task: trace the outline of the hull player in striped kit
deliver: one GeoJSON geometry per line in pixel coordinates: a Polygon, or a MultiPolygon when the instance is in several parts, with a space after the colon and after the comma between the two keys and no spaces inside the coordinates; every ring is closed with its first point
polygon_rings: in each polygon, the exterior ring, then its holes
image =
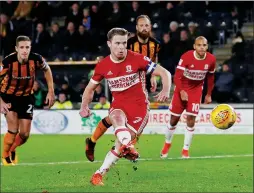
{"type": "Polygon", "coordinates": [[[19,36],[16,40],[16,52],[9,55],[2,61],[0,71],[1,82],[0,95],[1,93],[0,99],[1,113],[5,114],[8,130],[4,137],[2,155],[2,162],[4,166],[17,164],[17,159],[16,148],[24,144],[28,139],[30,132],[33,115],[34,98],[32,89],[35,79],[36,70],[43,70],[48,86],[48,92],[46,100],[50,108],[53,105],[55,97],[54,93],[52,73],[49,66],[42,56],[31,52],[31,40],[26,36],[19,36]]]}

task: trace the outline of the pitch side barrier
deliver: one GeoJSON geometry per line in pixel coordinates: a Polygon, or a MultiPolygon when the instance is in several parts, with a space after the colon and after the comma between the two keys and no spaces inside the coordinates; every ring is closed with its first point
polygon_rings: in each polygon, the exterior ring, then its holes
{"type": "MultiPolygon", "coordinates": [[[[106,116],[107,116],[108,112],[107,110],[92,110],[92,115],[88,118],[81,118],[79,114],[79,110],[34,110],[34,118],[32,124],[31,134],[91,134],[100,120],[106,116]]],[[[212,104],[208,105],[201,105],[200,112],[196,119],[195,134],[253,134],[253,104],[229,104],[234,107],[237,114],[237,118],[236,122],[234,126],[227,130],[221,130],[217,129],[211,124],[210,119],[210,113],[212,109],[217,105],[216,104],[212,104]]],[[[155,109],[151,109],[148,124],[144,130],[143,134],[163,134],[170,117],[169,111],[166,109],[161,110],[155,109]]],[[[181,119],[178,125],[178,129],[176,130],[176,134],[183,134],[185,130],[186,124],[186,116],[182,115],[181,119]]],[[[6,133],[7,129],[6,121],[4,115],[1,115],[1,134],[6,133]]],[[[105,134],[114,134],[112,126],[105,134]]]]}

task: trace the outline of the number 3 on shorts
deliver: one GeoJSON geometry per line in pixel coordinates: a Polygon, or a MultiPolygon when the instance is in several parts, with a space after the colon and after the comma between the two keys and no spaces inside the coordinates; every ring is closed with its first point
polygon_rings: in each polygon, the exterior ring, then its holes
{"type": "Polygon", "coordinates": [[[34,113],[32,112],[33,108],[33,106],[34,105],[30,104],[29,103],[28,108],[26,112],[29,114],[30,114],[34,113]]]}
{"type": "Polygon", "coordinates": [[[192,111],[194,112],[198,112],[199,110],[199,104],[192,103],[192,111]]]}

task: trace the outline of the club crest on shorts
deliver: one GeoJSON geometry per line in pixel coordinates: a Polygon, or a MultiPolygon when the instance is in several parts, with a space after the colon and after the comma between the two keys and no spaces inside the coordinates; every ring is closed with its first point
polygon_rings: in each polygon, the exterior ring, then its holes
{"type": "Polygon", "coordinates": [[[131,69],[131,65],[127,65],[126,68],[126,72],[129,72],[127,73],[134,71],[131,69]]]}

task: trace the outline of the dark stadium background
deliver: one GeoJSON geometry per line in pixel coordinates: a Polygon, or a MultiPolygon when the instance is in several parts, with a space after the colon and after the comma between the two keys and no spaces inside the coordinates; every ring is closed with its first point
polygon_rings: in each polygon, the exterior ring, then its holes
{"type": "MultiPolygon", "coordinates": [[[[161,45],[158,62],[170,71],[173,75],[181,54],[192,48],[193,40],[201,34],[209,40],[209,51],[217,57],[217,67],[214,92],[212,101],[222,103],[252,103],[254,99],[253,86],[253,2],[235,1],[231,2],[201,1],[197,2],[185,1],[161,1],[141,2],[131,1],[127,2],[91,1],[72,1],[68,2],[44,1],[0,1],[0,60],[14,51],[15,39],[18,35],[28,35],[32,41],[32,51],[42,54],[47,60],[51,66],[54,76],[56,96],[61,92],[65,93],[67,97],[73,104],[74,108],[78,108],[83,90],[87,84],[97,62],[108,54],[108,49],[106,43],[106,32],[113,27],[123,27],[130,31],[131,36],[135,34],[135,18],[141,14],[146,14],[151,18],[153,27],[151,35],[160,41],[161,45]],[[174,32],[173,25],[178,26],[174,32]]],[[[102,92],[98,92],[93,102],[97,103],[101,95],[111,99],[106,84],[102,83],[102,92]]],[[[47,88],[41,72],[37,77],[40,86],[39,91],[44,96],[47,88]]],[[[167,108],[166,104],[151,103],[151,108],[167,108]]],[[[153,102],[153,96],[150,92],[150,98],[153,102]]],[[[43,108],[43,104],[36,107],[43,108]]]]}

